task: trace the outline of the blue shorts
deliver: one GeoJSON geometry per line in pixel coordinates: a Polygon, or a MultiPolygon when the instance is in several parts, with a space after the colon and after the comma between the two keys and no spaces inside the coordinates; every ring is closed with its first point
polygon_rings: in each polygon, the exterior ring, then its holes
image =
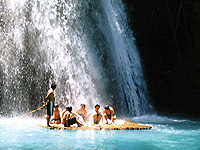
{"type": "Polygon", "coordinates": [[[53,114],[53,112],[54,102],[48,102],[47,105],[47,114],[48,116],[52,116],[53,114]]]}

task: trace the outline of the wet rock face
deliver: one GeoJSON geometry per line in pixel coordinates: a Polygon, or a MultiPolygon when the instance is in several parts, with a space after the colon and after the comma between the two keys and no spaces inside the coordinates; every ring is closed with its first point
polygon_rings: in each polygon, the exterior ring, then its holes
{"type": "Polygon", "coordinates": [[[163,113],[180,113],[196,115],[199,111],[200,101],[199,103],[200,95],[199,93],[200,89],[200,64],[199,60],[200,54],[199,32],[200,28],[200,13],[198,7],[200,4],[200,0],[192,1],[187,0],[174,2],[173,0],[162,1],[146,0],[136,1],[122,0],[126,5],[127,12],[130,26],[135,36],[137,44],[142,60],[148,86],[148,90],[153,104],[157,111],[163,113]]]}

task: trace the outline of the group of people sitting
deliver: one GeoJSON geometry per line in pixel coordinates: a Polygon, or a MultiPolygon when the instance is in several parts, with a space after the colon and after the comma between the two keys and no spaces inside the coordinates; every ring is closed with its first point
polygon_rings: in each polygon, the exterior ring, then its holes
{"type": "Polygon", "coordinates": [[[53,117],[54,118],[50,119],[50,124],[62,124],[66,127],[70,127],[70,125],[76,124],[80,127],[84,125],[86,125],[86,123],[88,123],[90,117],[92,117],[93,121],[94,124],[98,124],[105,119],[105,123],[108,123],[108,119],[110,119],[113,124],[115,119],[116,121],[116,116],[114,113],[114,109],[111,107],[107,105],[105,107],[103,111],[103,113],[100,109],[100,105],[98,104],[95,105],[94,109],[91,114],[88,111],[85,107],[86,107],[85,104],[81,104],[79,108],[74,112],[72,111],[72,107],[70,106],[66,107],[63,111],[56,103],[53,109],[53,117]]]}
{"type": "Polygon", "coordinates": [[[103,111],[102,113],[100,110],[100,105],[98,104],[95,105],[94,110],[90,114],[85,108],[85,104],[81,104],[79,108],[74,112],[72,111],[72,107],[70,106],[66,107],[63,111],[58,105],[54,105],[55,100],[54,93],[55,90],[57,86],[55,83],[53,83],[48,91],[44,101],[43,102],[44,104],[42,105],[47,106],[47,126],[51,126],[48,124],[62,124],[66,127],[71,127],[69,126],[76,123],[78,126],[82,126],[86,124],[89,120],[90,116],[92,116],[93,122],[95,124],[99,124],[102,119],[102,124],[103,122],[103,118],[105,119],[106,123],[108,123],[108,119],[112,120],[112,122],[113,124],[115,119],[116,121],[116,117],[114,113],[114,109],[113,108],[106,105],[104,110],[103,111]],[[53,115],[53,117],[51,120],[51,116],[53,115]]]}

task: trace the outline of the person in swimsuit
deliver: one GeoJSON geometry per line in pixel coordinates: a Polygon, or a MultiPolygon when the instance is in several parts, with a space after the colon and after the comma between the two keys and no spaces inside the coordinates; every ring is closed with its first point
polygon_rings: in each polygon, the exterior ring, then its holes
{"type": "Polygon", "coordinates": [[[61,122],[62,114],[62,110],[57,104],[54,106],[53,113],[53,117],[54,115],[53,119],[51,119],[50,123],[53,124],[60,124],[61,122]]]}
{"type": "Polygon", "coordinates": [[[64,124],[63,122],[64,120],[63,121],[64,117],[64,114],[68,111],[68,107],[67,107],[62,111],[61,118],[61,123],[64,124]]]}
{"type": "Polygon", "coordinates": [[[45,96],[44,106],[47,106],[47,118],[46,116],[47,120],[47,126],[51,126],[49,124],[51,117],[53,114],[53,109],[55,100],[54,93],[55,90],[57,85],[54,83],[50,86],[52,87],[48,90],[46,97],[45,96]]]}
{"type": "Polygon", "coordinates": [[[113,124],[115,119],[116,121],[116,115],[114,113],[114,109],[111,107],[107,105],[106,105],[104,110],[103,111],[104,117],[106,121],[106,124],[108,124],[108,119],[112,120],[112,122],[113,124]]]}
{"type": "Polygon", "coordinates": [[[84,122],[87,123],[91,114],[92,113],[88,113],[88,110],[85,109],[85,104],[81,104],[79,109],[76,110],[76,113],[83,118],[84,122]]]}
{"type": "Polygon", "coordinates": [[[63,119],[63,123],[65,127],[71,127],[69,126],[76,123],[79,127],[83,126],[83,124],[79,121],[81,120],[78,120],[79,117],[76,113],[72,112],[72,108],[70,105],[68,108],[68,111],[65,112],[63,119]]]}
{"type": "MultiPolygon", "coordinates": [[[[100,109],[100,105],[98,103],[97,105],[96,103],[95,108],[93,111],[93,123],[95,124],[99,124],[99,123],[102,118],[102,114],[100,110],[98,109],[100,109]]],[[[103,123],[103,120],[102,121],[103,123]]]]}

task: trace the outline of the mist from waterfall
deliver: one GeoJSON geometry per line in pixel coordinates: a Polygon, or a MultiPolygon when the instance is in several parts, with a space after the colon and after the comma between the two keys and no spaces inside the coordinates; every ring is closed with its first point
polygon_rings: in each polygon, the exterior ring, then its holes
{"type": "Polygon", "coordinates": [[[121,1],[109,0],[65,0],[39,0],[41,1],[25,0],[16,1],[10,0],[2,0],[0,8],[0,69],[0,83],[1,87],[0,96],[0,100],[1,116],[14,116],[24,113],[41,106],[47,91],[52,82],[56,82],[57,88],[55,92],[56,102],[63,108],[68,105],[72,105],[76,109],[81,103],[85,103],[87,108],[91,110],[97,102],[102,108],[106,104],[113,106],[117,114],[132,116],[139,116],[151,112],[152,107],[148,102],[148,94],[146,88],[146,83],[144,79],[139,55],[134,42],[135,40],[131,32],[128,27],[124,6],[121,1]]]}

